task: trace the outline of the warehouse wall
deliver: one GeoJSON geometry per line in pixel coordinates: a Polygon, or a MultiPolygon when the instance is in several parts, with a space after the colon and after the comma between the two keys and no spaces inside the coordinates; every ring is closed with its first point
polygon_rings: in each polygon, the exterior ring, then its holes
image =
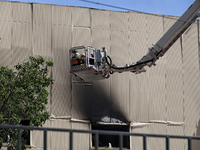
{"type": "MultiPolygon", "coordinates": [[[[108,11],[74,7],[11,2],[6,2],[0,1],[0,12],[1,16],[0,23],[0,66],[7,66],[11,68],[16,64],[25,60],[31,55],[35,56],[40,55],[46,59],[54,62],[54,66],[50,72],[53,76],[55,82],[53,86],[49,88],[50,94],[48,107],[51,117],[44,126],[51,127],[81,129],[90,129],[90,121],[95,122],[99,121],[106,116],[120,120],[131,125],[131,132],[164,134],[187,135],[196,135],[200,136],[200,127],[199,122],[200,118],[199,65],[199,21],[195,22],[184,34],[157,63],[156,67],[146,68],[148,72],[136,75],[131,73],[113,74],[109,79],[88,83],[82,83],[70,74],[68,50],[72,47],[81,45],[90,46],[100,49],[105,46],[108,51],[108,55],[111,56],[113,63],[117,65],[123,65],[137,61],[146,54],[148,47],[156,43],[159,38],[168,30],[178,17],[129,12],[122,12],[108,11]]],[[[51,132],[48,138],[48,149],[66,149],[67,142],[70,136],[64,133],[60,134],[51,132]]],[[[89,149],[90,143],[89,135],[75,135],[75,141],[81,141],[75,144],[75,149],[89,149]]],[[[164,149],[165,140],[161,139],[160,140],[152,138],[148,140],[148,150],[164,149]]],[[[32,132],[32,149],[43,149],[41,132],[32,132]]],[[[187,141],[183,140],[171,140],[170,143],[174,149],[187,149],[187,141]]],[[[131,149],[142,149],[142,139],[133,137],[130,143],[131,149]]],[[[193,148],[200,146],[198,142],[194,141],[193,148]]]]}

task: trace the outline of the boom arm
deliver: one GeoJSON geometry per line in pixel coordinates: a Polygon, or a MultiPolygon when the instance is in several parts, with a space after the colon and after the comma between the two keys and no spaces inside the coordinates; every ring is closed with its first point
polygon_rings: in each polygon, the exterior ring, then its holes
{"type": "Polygon", "coordinates": [[[110,74],[114,73],[115,72],[123,72],[130,71],[137,74],[138,73],[144,72],[146,71],[144,67],[147,66],[151,67],[151,66],[156,64],[154,63],[168,51],[168,50],[179,38],[197,18],[200,17],[200,0],[196,0],[187,10],[174,24],[159,40],[153,47],[149,48],[149,52],[144,56],[135,64],[127,65],[120,67],[113,64],[111,59],[108,55],[107,57],[107,52],[105,48],[104,47],[102,51],[91,47],[83,47],[85,46],[71,48],[69,52],[70,56],[70,64],[71,70],[70,72],[77,76],[81,79],[85,81],[92,81],[102,79],[109,78],[110,74]],[[80,58],[78,51],[81,49],[85,50],[84,54],[80,58]],[[91,53],[88,51],[92,50],[93,52],[91,53]],[[89,55],[92,54],[91,56],[89,55]]]}
{"type": "Polygon", "coordinates": [[[111,66],[111,71],[114,72],[118,72],[131,71],[135,73],[145,71],[144,66],[148,65],[150,67],[153,65],[155,65],[155,63],[159,57],[162,57],[166,52],[187,29],[200,15],[199,11],[200,9],[200,0],[196,0],[187,10],[174,24],[160,39],[153,47],[149,48],[149,52],[140,60],[135,64],[133,65],[121,67],[114,66],[116,65],[111,66]]]}

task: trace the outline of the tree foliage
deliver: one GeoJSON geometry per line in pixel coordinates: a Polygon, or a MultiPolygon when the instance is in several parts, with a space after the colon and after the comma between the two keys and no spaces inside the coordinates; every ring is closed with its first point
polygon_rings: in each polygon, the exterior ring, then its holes
{"type": "MultiPolygon", "coordinates": [[[[49,117],[49,112],[45,109],[48,102],[48,95],[49,93],[46,88],[53,84],[53,80],[51,76],[48,75],[48,69],[53,66],[53,62],[45,61],[41,56],[35,57],[30,56],[28,61],[17,64],[14,68],[16,69],[10,69],[7,67],[2,66],[0,69],[0,124],[21,125],[22,120],[30,120],[30,126],[42,126],[49,117]]],[[[7,141],[14,147],[16,147],[16,143],[17,131],[13,129],[0,129],[0,149],[3,142],[7,141]],[[10,136],[10,138],[7,137],[10,136]]],[[[24,144],[22,148],[24,150],[24,144]]]]}

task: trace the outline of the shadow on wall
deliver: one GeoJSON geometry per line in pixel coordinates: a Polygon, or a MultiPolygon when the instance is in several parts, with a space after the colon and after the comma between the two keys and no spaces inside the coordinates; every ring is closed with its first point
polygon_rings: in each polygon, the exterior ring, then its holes
{"type": "Polygon", "coordinates": [[[100,121],[108,123],[111,122],[121,122],[128,123],[128,121],[122,111],[122,110],[119,109],[115,103],[115,100],[111,99],[110,92],[109,84],[109,80],[103,81],[99,81],[91,83],[88,83],[77,81],[76,82],[73,76],[72,87],[72,112],[71,114],[73,118],[79,119],[83,119],[89,120],[93,123],[99,122],[100,121]]]}
{"type": "MultiPolygon", "coordinates": [[[[199,150],[200,148],[200,140],[192,140],[192,150],[199,150]]],[[[197,129],[196,134],[195,132],[193,136],[200,136],[200,118],[196,127],[197,129]]]]}

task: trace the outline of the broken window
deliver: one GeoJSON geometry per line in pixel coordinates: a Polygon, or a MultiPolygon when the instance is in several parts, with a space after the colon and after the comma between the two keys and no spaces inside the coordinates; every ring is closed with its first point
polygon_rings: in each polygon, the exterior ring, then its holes
{"type": "MultiPolygon", "coordinates": [[[[114,131],[118,131],[129,132],[129,125],[125,124],[127,125],[120,125],[112,123],[107,123],[103,124],[92,124],[92,130],[97,130],[114,131]]],[[[119,136],[117,135],[109,135],[99,134],[99,147],[119,147],[119,136]]],[[[130,137],[128,136],[123,136],[123,148],[125,148],[129,149],[130,147],[130,137]]],[[[95,136],[93,133],[92,138],[92,145],[94,148],[95,144],[95,136]]]]}

